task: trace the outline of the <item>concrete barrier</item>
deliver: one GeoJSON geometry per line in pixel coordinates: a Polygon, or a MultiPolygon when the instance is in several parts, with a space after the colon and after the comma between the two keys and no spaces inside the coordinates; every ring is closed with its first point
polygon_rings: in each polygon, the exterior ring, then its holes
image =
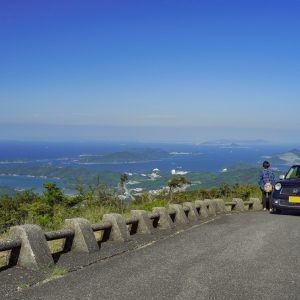
{"type": "Polygon", "coordinates": [[[164,207],[155,207],[151,210],[155,213],[158,213],[160,217],[159,220],[158,227],[162,229],[169,229],[174,227],[174,224],[166,208],[164,207]]]}
{"type": "Polygon", "coordinates": [[[208,211],[208,215],[212,217],[215,216],[216,216],[215,206],[213,202],[209,199],[205,199],[203,200],[206,205],[207,205],[208,211]]]}
{"type": "Polygon", "coordinates": [[[132,217],[137,219],[138,221],[138,226],[137,231],[138,233],[151,234],[153,233],[153,226],[151,221],[146,211],[142,210],[131,210],[130,214],[131,214],[132,217]]]}
{"type": "Polygon", "coordinates": [[[226,211],[228,212],[235,211],[235,210],[237,203],[235,202],[225,202],[226,211]]]}
{"type": "Polygon", "coordinates": [[[199,220],[199,215],[198,211],[197,211],[194,203],[190,202],[184,202],[183,205],[183,207],[189,208],[189,212],[188,217],[189,221],[195,221],[199,220]]]}
{"type": "Polygon", "coordinates": [[[263,207],[260,199],[256,198],[250,198],[249,200],[253,202],[253,206],[252,206],[254,211],[258,211],[263,209],[263,207]]]}
{"type": "Polygon", "coordinates": [[[210,200],[211,202],[212,207],[213,206],[215,213],[216,215],[218,212],[218,208],[216,199],[212,199],[210,200]]]}
{"type": "Polygon", "coordinates": [[[203,200],[196,200],[195,203],[196,206],[200,206],[200,215],[199,213],[200,219],[205,219],[209,217],[208,211],[206,203],[205,204],[203,200]]]}
{"type": "Polygon", "coordinates": [[[221,214],[226,212],[226,209],[225,204],[223,199],[213,199],[216,201],[217,213],[221,213],[221,214]]]}
{"type": "Polygon", "coordinates": [[[127,242],[130,238],[130,234],[150,234],[154,233],[154,228],[167,229],[171,229],[177,224],[187,224],[191,221],[195,221],[199,219],[204,219],[210,216],[214,216],[218,213],[224,213],[228,205],[236,211],[244,211],[244,205],[248,204],[251,209],[256,211],[263,209],[259,198],[253,198],[245,202],[242,199],[236,198],[231,202],[225,202],[221,199],[206,200],[196,200],[194,203],[190,202],[186,202],[182,205],[176,204],[169,205],[169,209],[162,207],[154,207],[152,213],[148,214],[143,210],[131,210],[131,219],[126,220],[119,214],[108,214],[104,215],[102,221],[97,224],[90,224],[86,219],[80,218],[66,219],[64,229],[44,233],[40,227],[36,225],[29,225],[15,226],[11,228],[9,233],[10,239],[0,241],[0,251],[11,251],[9,261],[11,266],[18,264],[19,266],[35,270],[48,269],[54,267],[54,262],[47,241],[61,239],[65,239],[65,246],[63,252],[69,251],[90,253],[99,251],[98,243],[95,238],[94,231],[105,231],[100,243],[110,240],[127,242]],[[128,228],[131,228],[129,234],[128,228]]]}
{"type": "Polygon", "coordinates": [[[95,252],[99,250],[99,247],[97,242],[91,225],[88,221],[88,220],[81,218],[74,218],[72,219],[66,219],[65,222],[65,228],[74,230],[74,237],[71,239],[66,239],[65,243],[66,243],[64,248],[69,248],[72,250],[70,251],[79,252],[83,252],[90,253],[95,252]]]}
{"type": "Polygon", "coordinates": [[[119,214],[113,213],[111,214],[105,214],[103,217],[103,222],[107,222],[111,223],[112,227],[109,238],[109,240],[114,241],[123,241],[125,242],[131,239],[127,228],[126,223],[122,216],[119,214]]]}
{"type": "Polygon", "coordinates": [[[177,224],[185,224],[189,223],[189,221],[186,215],[182,206],[183,205],[177,204],[169,204],[169,208],[175,210],[176,214],[175,213],[175,218],[174,222],[177,224]]]}
{"type": "Polygon", "coordinates": [[[36,225],[31,225],[27,224],[25,225],[11,227],[9,233],[10,239],[17,240],[21,241],[21,246],[20,251],[18,255],[17,263],[19,266],[34,270],[45,269],[50,268],[54,266],[54,261],[50,252],[44,233],[40,227],[36,225]]]}
{"type": "Polygon", "coordinates": [[[235,202],[236,203],[235,210],[241,212],[243,212],[245,210],[244,205],[244,203],[242,199],[238,198],[233,198],[232,202],[235,202]]]}
{"type": "Polygon", "coordinates": [[[151,221],[153,227],[156,228],[158,227],[159,219],[160,219],[160,215],[157,213],[151,212],[153,213],[148,214],[149,217],[151,221]]]}

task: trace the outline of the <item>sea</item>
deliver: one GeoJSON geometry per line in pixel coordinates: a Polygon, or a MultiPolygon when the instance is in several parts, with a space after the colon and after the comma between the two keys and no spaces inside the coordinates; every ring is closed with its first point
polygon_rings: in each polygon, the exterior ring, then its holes
{"type": "MultiPolygon", "coordinates": [[[[233,165],[240,162],[259,165],[265,160],[295,148],[300,148],[300,145],[288,144],[283,145],[281,144],[246,142],[240,143],[236,142],[213,142],[204,144],[158,143],[124,142],[88,142],[84,141],[68,142],[48,142],[0,141],[0,187],[11,187],[17,190],[21,190],[33,188],[37,190],[41,189],[43,183],[52,180],[63,187],[63,185],[58,178],[48,178],[44,176],[35,177],[30,174],[23,176],[16,174],[1,174],[1,166],[11,166],[22,165],[35,166],[49,164],[62,168],[68,166],[74,166],[84,168],[90,168],[101,171],[106,170],[115,172],[142,173],[148,172],[156,168],[162,171],[168,171],[175,170],[185,172],[221,172],[233,165]],[[85,155],[99,155],[132,150],[133,149],[161,149],[172,154],[172,158],[162,159],[162,160],[131,163],[107,164],[92,164],[78,165],[78,157],[85,155]]],[[[272,167],[280,170],[284,173],[289,167],[285,165],[273,165],[272,167]]]]}

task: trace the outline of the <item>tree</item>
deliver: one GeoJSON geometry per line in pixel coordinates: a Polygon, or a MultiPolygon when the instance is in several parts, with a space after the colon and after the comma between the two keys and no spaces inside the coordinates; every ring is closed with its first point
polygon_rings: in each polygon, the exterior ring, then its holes
{"type": "Polygon", "coordinates": [[[47,204],[51,206],[52,207],[56,204],[63,204],[65,199],[65,197],[61,189],[55,184],[57,183],[44,183],[43,185],[45,189],[43,193],[43,198],[47,204]]]}
{"type": "Polygon", "coordinates": [[[129,179],[127,174],[125,173],[121,175],[120,178],[119,184],[122,189],[124,189],[125,185],[125,184],[128,180],[129,179]]]}
{"type": "Polygon", "coordinates": [[[34,190],[27,190],[29,191],[19,192],[13,196],[4,195],[0,197],[0,232],[11,226],[21,224],[26,222],[28,215],[27,206],[30,205],[39,199],[39,196],[32,191],[34,190]]]}
{"type": "Polygon", "coordinates": [[[179,188],[184,186],[185,185],[189,185],[192,183],[185,178],[187,177],[182,176],[180,177],[174,176],[168,181],[169,193],[169,198],[171,202],[173,198],[173,193],[176,188],[179,188]]]}
{"type": "Polygon", "coordinates": [[[229,184],[225,183],[222,183],[219,188],[219,193],[218,197],[223,197],[227,198],[231,196],[232,192],[231,187],[230,188],[229,184]]]}

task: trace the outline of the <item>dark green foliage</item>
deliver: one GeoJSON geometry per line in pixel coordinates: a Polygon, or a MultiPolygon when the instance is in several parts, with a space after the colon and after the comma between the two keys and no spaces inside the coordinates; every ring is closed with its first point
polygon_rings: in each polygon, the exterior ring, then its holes
{"type": "Polygon", "coordinates": [[[121,175],[120,178],[120,182],[119,183],[122,188],[123,188],[125,184],[128,180],[129,179],[127,174],[125,173],[121,175]]]}
{"type": "Polygon", "coordinates": [[[23,208],[30,205],[36,201],[40,197],[31,190],[27,190],[29,191],[20,192],[13,196],[5,195],[0,197],[0,231],[2,231],[9,227],[13,225],[18,224],[24,223],[28,216],[28,210],[23,208]]]}
{"type": "Polygon", "coordinates": [[[61,189],[54,183],[44,183],[43,186],[45,189],[42,196],[43,199],[49,206],[53,206],[57,204],[61,204],[65,202],[65,197],[61,189]]]}
{"type": "Polygon", "coordinates": [[[179,187],[181,187],[185,185],[190,184],[190,180],[189,182],[185,177],[181,176],[182,177],[173,176],[168,182],[169,189],[170,188],[174,188],[172,189],[179,187]]]}
{"type": "Polygon", "coordinates": [[[2,232],[11,226],[26,223],[38,224],[45,229],[54,229],[61,228],[63,222],[65,218],[74,217],[79,217],[83,215],[92,219],[96,217],[95,211],[101,211],[102,214],[109,211],[120,212],[124,210],[123,204],[114,193],[114,191],[109,189],[103,184],[98,181],[95,185],[85,189],[78,184],[78,195],[69,196],[65,195],[59,187],[54,183],[45,183],[43,194],[36,193],[31,190],[18,193],[14,196],[5,195],[0,197],[0,231],[2,232]]]}
{"type": "Polygon", "coordinates": [[[169,197],[171,201],[172,199],[174,190],[177,188],[178,188],[182,187],[186,185],[190,185],[192,183],[189,181],[183,176],[177,177],[179,176],[173,176],[169,181],[168,179],[168,184],[167,182],[169,189],[169,197]]]}

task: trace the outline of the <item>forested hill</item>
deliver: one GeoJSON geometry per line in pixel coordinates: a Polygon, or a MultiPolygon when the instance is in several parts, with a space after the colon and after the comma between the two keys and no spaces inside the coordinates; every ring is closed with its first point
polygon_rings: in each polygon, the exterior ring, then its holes
{"type": "Polygon", "coordinates": [[[132,149],[134,150],[111,153],[100,155],[81,155],[78,159],[78,163],[87,164],[91,163],[106,164],[113,164],[128,163],[143,162],[156,161],[169,158],[172,156],[169,153],[160,149],[132,149]]]}

